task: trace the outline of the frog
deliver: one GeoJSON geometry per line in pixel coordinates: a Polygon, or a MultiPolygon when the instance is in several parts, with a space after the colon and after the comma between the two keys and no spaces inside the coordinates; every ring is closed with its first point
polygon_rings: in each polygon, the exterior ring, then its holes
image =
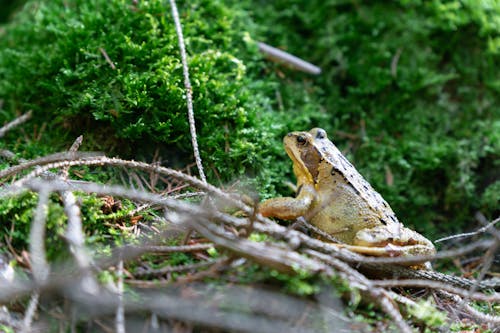
{"type": "Polygon", "coordinates": [[[385,257],[403,256],[408,257],[424,255],[433,255],[437,252],[432,242],[417,232],[404,226],[398,219],[390,206],[382,197],[365,179],[333,143],[328,139],[326,131],[320,128],[314,128],[309,131],[298,131],[287,134],[283,140],[284,147],[293,164],[293,171],[297,179],[296,196],[272,198],[259,203],[258,211],[262,216],[276,218],[283,220],[293,220],[303,217],[311,224],[338,241],[335,245],[363,255],[385,257]]]}

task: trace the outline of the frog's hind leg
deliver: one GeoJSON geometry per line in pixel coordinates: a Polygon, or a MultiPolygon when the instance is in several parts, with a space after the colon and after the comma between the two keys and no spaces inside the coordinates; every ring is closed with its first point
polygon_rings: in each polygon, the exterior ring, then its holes
{"type": "Polygon", "coordinates": [[[374,247],[357,245],[337,244],[333,244],[341,248],[345,248],[353,252],[365,255],[381,257],[397,257],[399,256],[406,257],[424,255],[429,255],[428,247],[424,245],[416,244],[418,245],[412,245],[400,246],[389,243],[384,246],[372,246],[374,247]]]}

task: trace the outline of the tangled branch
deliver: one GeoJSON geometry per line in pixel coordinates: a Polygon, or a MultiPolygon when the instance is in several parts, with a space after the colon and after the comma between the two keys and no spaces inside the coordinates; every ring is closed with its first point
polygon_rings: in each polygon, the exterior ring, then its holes
{"type": "MultiPolygon", "coordinates": [[[[352,253],[333,244],[312,238],[301,232],[281,226],[259,215],[253,214],[254,209],[236,197],[198,179],[171,169],[145,163],[78,153],[66,154],[57,154],[21,164],[2,171],[4,185],[0,189],[0,199],[19,195],[28,191],[39,192],[39,199],[30,236],[33,278],[29,280],[18,278],[0,286],[0,301],[5,301],[31,294],[33,300],[29,309],[35,308],[40,292],[67,292],[68,288],[93,293],[104,293],[110,297],[103,302],[110,306],[114,306],[117,330],[124,330],[124,319],[137,304],[131,301],[122,287],[125,265],[136,262],[143,254],[183,252],[197,253],[212,248],[217,248],[230,254],[217,260],[206,259],[194,265],[172,266],[157,270],[153,269],[138,270],[132,273],[136,286],[138,280],[167,275],[176,272],[201,272],[225,265],[228,270],[238,257],[290,275],[301,272],[333,278],[339,276],[353,287],[358,289],[370,300],[379,304],[402,332],[412,332],[394,302],[402,299],[386,289],[391,287],[411,286],[443,291],[471,300],[486,302],[499,302],[499,293],[485,294],[473,290],[483,285],[472,280],[461,279],[430,271],[410,269],[396,264],[419,262],[449,257],[479,249],[493,249],[495,241],[482,240],[460,249],[440,252],[436,256],[413,259],[403,258],[371,258],[352,253]],[[171,225],[183,226],[196,231],[211,243],[177,246],[160,246],[152,242],[116,248],[110,257],[98,259],[92,258],[85,246],[80,214],[74,193],[88,193],[125,198],[167,213],[158,219],[166,226],[171,225]],[[117,185],[107,185],[89,182],[75,182],[60,176],[46,177],[49,170],[57,169],[64,170],[78,166],[104,166],[146,171],[176,178],[215,199],[212,203],[196,204],[158,194],[117,185]],[[44,231],[46,218],[45,209],[49,193],[60,193],[68,225],[65,235],[73,258],[62,267],[47,262],[45,253],[40,241],[44,231]],[[118,269],[118,286],[108,291],[97,283],[95,277],[97,267],[101,270],[118,269]],[[276,241],[263,243],[249,239],[237,230],[250,230],[267,235],[276,241]],[[378,271],[393,279],[385,280],[373,280],[354,268],[359,268],[378,271]],[[245,212],[248,218],[236,217],[225,210],[231,206],[245,212]],[[7,185],[7,177],[17,176],[17,180],[7,185]],[[64,267],[77,267],[70,275],[64,267]]],[[[494,325],[499,317],[477,313],[474,309],[464,306],[474,319],[479,317],[494,325]]],[[[26,311],[24,327],[30,327],[33,310],[26,311]]],[[[149,296],[153,304],[157,304],[161,297],[149,296]]],[[[79,302],[80,298],[72,295],[73,302],[79,302]]],[[[200,275],[218,274],[214,272],[200,275]]]]}

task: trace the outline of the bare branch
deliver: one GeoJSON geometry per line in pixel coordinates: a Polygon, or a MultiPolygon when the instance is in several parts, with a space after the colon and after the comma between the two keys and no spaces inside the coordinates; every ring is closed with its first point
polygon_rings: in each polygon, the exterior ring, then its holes
{"type": "Polygon", "coordinates": [[[146,245],[138,246],[137,248],[145,252],[155,253],[159,253],[164,254],[169,253],[190,252],[205,251],[216,246],[212,243],[204,243],[202,244],[187,245],[177,246],[170,246],[146,245]]]}
{"type": "Polygon", "coordinates": [[[472,307],[464,301],[460,304],[462,306],[464,310],[475,318],[478,322],[489,323],[490,323],[497,326],[500,325],[500,316],[495,316],[487,314],[485,314],[479,311],[472,307]]]}
{"type": "MultiPolygon", "coordinates": [[[[69,153],[73,153],[77,151],[78,151],[79,148],[83,141],[83,136],[81,135],[78,137],[77,137],[73,143],[68,151],[69,153]]],[[[66,180],[68,176],[69,168],[62,168],[59,173],[63,180],[66,180]]]]}
{"type": "Polygon", "coordinates": [[[116,333],[125,333],[125,315],[124,308],[123,291],[124,293],[123,284],[123,260],[120,260],[118,267],[117,276],[118,274],[117,288],[118,302],[118,306],[116,310],[115,321],[116,333]]]}
{"type": "Polygon", "coordinates": [[[500,217],[498,217],[486,225],[473,232],[465,233],[458,234],[445,237],[434,241],[436,243],[445,241],[458,238],[475,236],[476,235],[483,233],[489,230],[497,223],[500,221],[500,217]]]}
{"type": "Polygon", "coordinates": [[[2,138],[8,131],[17,126],[25,122],[30,119],[32,115],[32,111],[28,111],[28,112],[15,119],[7,124],[0,128],[0,138],[2,138]]]}
{"type": "Polygon", "coordinates": [[[39,296],[39,294],[36,290],[32,295],[27,308],[24,318],[23,322],[23,326],[21,330],[22,333],[28,333],[32,331],[32,322],[38,306],[39,296]]]}
{"type": "Polygon", "coordinates": [[[311,74],[318,75],[321,73],[321,68],[318,67],[291,54],[269,45],[261,42],[257,42],[258,47],[260,51],[272,60],[284,63],[295,69],[311,74]]]}
{"type": "MultiPolygon", "coordinates": [[[[0,179],[3,178],[12,176],[22,171],[30,168],[36,166],[42,166],[55,161],[64,161],[77,159],[94,158],[99,155],[96,153],[87,153],[75,152],[69,153],[66,152],[62,153],[58,153],[42,157],[32,160],[27,161],[18,165],[2,170],[0,170],[0,179]]],[[[44,172],[40,172],[36,175],[40,175],[44,172]]],[[[52,179],[56,177],[56,175],[52,175],[52,179]]],[[[45,169],[42,171],[46,171],[45,169]]]]}
{"type": "Polygon", "coordinates": [[[37,283],[44,283],[49,274],[49,265],[46,259],[45,242],[45,228],[48,209],[50,190],[46,187],[40,189],[39,194],[38,203],[34,213],[34,215],[30,230],[30,234],[29,238],[30,242],[29,247],[30,256],[33,275],[37,283]]]}
{"type": "Polygon", "coordinates": [[[183,69],[184,81],[188,111],[188,117],[190,128],[190,132],[192,141],[193,151],[196,163],[201,180],[206,184],[206,178],[205,176],[201,158],[198,147],[197,137],[194,117],[192,93],[192,88],[189,77],[189,71],[187,62],[187,58],[181,23],[180,22],[179,16],[175,0],[169,0],[171,6],[176,32],[178,37],[178,41],[183,69]]]}
{"type": "Polygon", "coordinates": [[[493,235],[499,242],[500,240],[500,230],[493,228],[494,224],[500,221],[500,217],[499,217],[490,223],[488,221],[484,215],[480,212],[479,211],[475,213],[475,216],[476,220],[480,222],[483,226],[484,231],[486,231],[493,235]]]}
{"type": "Polygon", "coordinates": [[[434,281],[414,279],[406,280],[396,280],[392,279],[390,280],[373,280],[371,281],[374,285],[382,287],[416,287],[429,288],[438,290],[442,290],[458,295],[462,297],[468,297],[473,300],[489,302],[500,302],[500,293],[494,293],[490,295],[482,293],[477,293],[477,292],[470,294],[470,291],[465,289],[454,287],[446,283],[434,281]]]}
{"type": "Polygon", "coordinates": [[[115,65],[112,61],[107,53],[104,48],[100,47],[99,50],[105,59],[106,61],[110,66],[113,70],[116,70],[116,66],[115,65]]]}

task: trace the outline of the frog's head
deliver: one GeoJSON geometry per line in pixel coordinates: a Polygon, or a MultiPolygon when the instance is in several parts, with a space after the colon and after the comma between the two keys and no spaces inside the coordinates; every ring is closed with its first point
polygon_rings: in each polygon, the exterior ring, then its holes
{"type": "Polygon", "coordinates": [[[323,129],[315,128],[307,132],[292,132],[286,135],[283,140],[286,151],[293,163],[293,170],[299,182],[306,182],[310,184],[316,183],[319,171],[319,163],[323,160],[322,151],[320,148],[323,140],[328,140],[326,133],[323,129]]]}

